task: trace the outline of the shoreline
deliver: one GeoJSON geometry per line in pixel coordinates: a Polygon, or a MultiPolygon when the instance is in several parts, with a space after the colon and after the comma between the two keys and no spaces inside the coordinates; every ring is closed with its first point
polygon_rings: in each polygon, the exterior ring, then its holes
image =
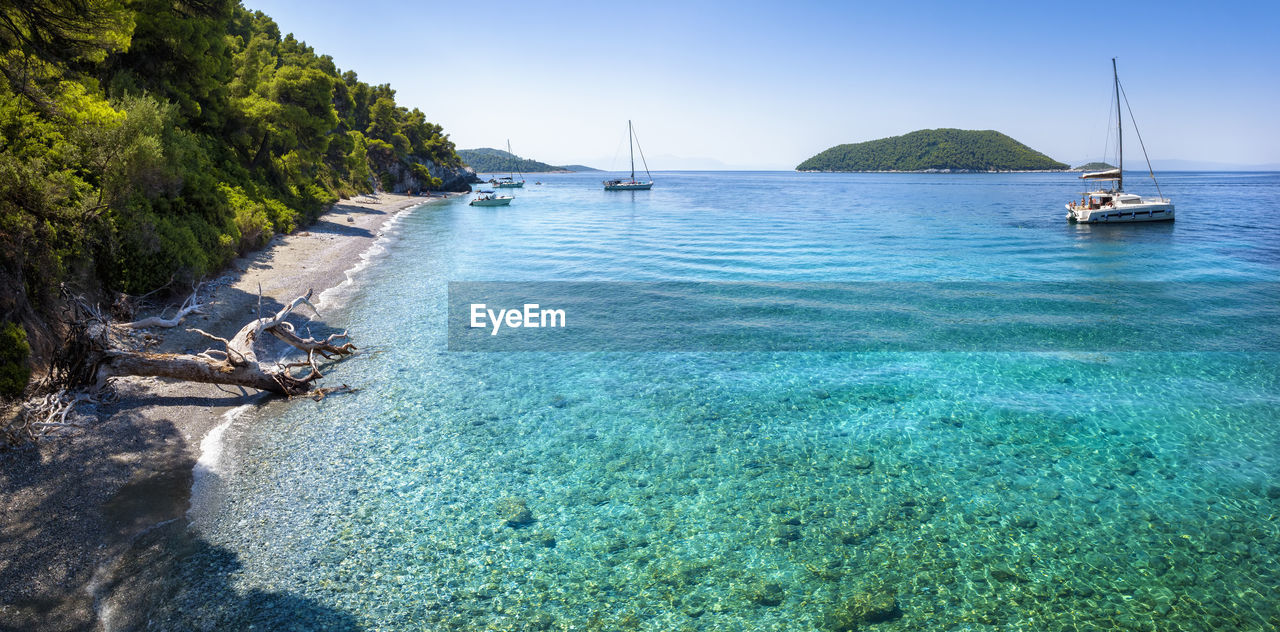
{"type": "MultiPolygon", "coordinates": [[[[257,393],[213,385],[133,377],[112,380],[120,401],[107,405],[78,407],[71,417],[86,429],[64,439],[48,439],[39,444],[0,454],[0,629],[130,629],[144,623],[148,609],[136,606],[152,597],[135,570],[160,564],[182,551],[186,519],[195,492],[221,448],[219,435],[240,414],[270,400],[257,393]]],[[[314,288],[322,321],[345,301],[357,275],[379,258],[379,248],[407,210],[449,199],[452,195],[425,197],[384,194],[339,201],[309,226],[290,235],[277,236],[266,247],[239,258],[201,291],[205,315],[193,314],[176,328],[139,331],[136,340],[150,351],[182,353],[206,349],[209,342],[186,328],[193,326],[227,338],[257,314],[259,287],[266,312],[314,288]]]]}

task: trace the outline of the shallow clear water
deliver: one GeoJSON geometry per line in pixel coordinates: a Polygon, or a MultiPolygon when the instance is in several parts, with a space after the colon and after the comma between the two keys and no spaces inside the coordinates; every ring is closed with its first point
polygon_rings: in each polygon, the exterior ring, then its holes
{"type": "MultiPolygon", "coordinates": [[[[152,620],[156,627],[285,629],[356,626],[373,630],[502,629],[848,629],[1269,629],[1280,626],[1280,358],[1273,352],[846,353],[684,352],[463,353],[447,351],[446,284],[459,281],[1040,282],[1060,281],[1273,282],[1280,271],[1280,229],[1250,220],[1280,210],[1280,175],[1172,173],[1161,184],[1179,206],[1176,224],[1094,227],[1067,225],[1061,205],[1078,191],[1070,174],[946,175],[742,173],[658,173],[652,192],[602,192],[599,174],[533,175],[509,208],[470,208],[464,199],[416,210],[343,307],[325,317],[349,329],[364,353],[334,368],[327,380],[361,389],[323,402],[278,403],[238,420],[230,429],[219,481],[198,501],[191,530],[210,547],[192,553],[168,580],[173,594],[152,620]]],[[[1273,310],[1244,300],[1237,311],[1273,310]]]]}

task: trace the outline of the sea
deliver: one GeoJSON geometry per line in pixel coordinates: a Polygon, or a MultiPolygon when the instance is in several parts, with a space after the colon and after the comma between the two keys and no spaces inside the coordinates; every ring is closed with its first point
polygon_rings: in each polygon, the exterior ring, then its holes
{"type": "MultiPolygon", "coordinates": [[[[325,369],[324,385],[349,385],[353,392],[270,403],[238,415],[223,432],[216,466],[203,463],[187,529],[192,544],[162,573],[163,597],[149,617],[154,630],[1270,630],[1280,626],[1280,221],[1280,173],[1175,172],[1160,174],[1160,191],[1176,203],[1176,222],[1097,226],[1066,223],[1064,204],[1080,197],[1081,182],[1069,173],[951,174],[739,172],[655,172],[652,191],[605,192],[605,173],[529,174],[509,207],[470,207],[465,196],[416,208],[389,229],[347,290],[326,296],[317,329],[348,330],[360,353],[325,369]],[[564,309],[565,326],[491,331],[472,322],[471,304],[564,309]]],[[[1127,190],[1154,195],[1156,187],[1134,173],[1127,190]]]]}

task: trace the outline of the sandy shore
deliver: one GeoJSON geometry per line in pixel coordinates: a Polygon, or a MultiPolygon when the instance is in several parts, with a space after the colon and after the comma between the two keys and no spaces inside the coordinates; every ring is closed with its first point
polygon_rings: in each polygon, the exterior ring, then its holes
{"type": "MultiPolygon", "coordinates": [[[[0,454],[0,630],[41,630],[130,629],[145,621],[145,603],[137,603],[136,596],[149,593],[133,569],[165,563],[192,543],[182,541],[193,475],[202,440],[233,408],[262,401],[262,396],[233,389],[148,378],[128,378],[113,381],[121,400],[108,406],[81,406],[75,420],[89,428],[75,436],[0,454]]],[[[383,195],[342,201],[306,230],[275,239],[266,249],[239,259],[202,294],[206,315],[193,315],[185,324],[227,338],[257,314],[259,286],[264,299],[262,312],[275,311],[285,302],[312,289],[319,293],[343,283],[392,218],[402,211],[428,201],[422,197],[383,195]]],[[[139,341],[150,349],[169,352],[202,351],[209,342],[181,326],[170,330],[156,329],[139,341]]],[[[150,599],[164,598],[150,591],[150,599]]]]}

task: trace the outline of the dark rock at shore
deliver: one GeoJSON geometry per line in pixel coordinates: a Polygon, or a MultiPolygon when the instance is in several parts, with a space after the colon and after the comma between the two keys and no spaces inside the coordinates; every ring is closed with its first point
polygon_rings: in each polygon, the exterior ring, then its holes
{"type": "MultiPolygon", "coordinates": [[[[471,167],[459,167],[441,166],[431,161],[419,162],[432,177],[441,179],[439,190],[453,192],[471,192],[471,184],[482,182],[471,167]]],[[[428,183],[424,182],[402,162],[397,160],[378,165],[390,175],[391,185],[385,189],[392,193],[420,193],[428,189],[428,183]]]]}

